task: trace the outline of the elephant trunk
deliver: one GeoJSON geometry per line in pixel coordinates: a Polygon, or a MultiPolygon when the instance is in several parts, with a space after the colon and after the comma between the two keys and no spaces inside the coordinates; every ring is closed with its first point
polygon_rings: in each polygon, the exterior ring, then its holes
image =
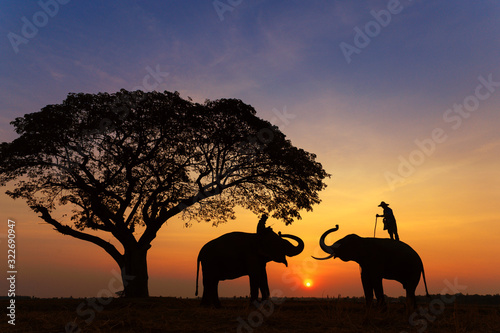
{"type": "Polygon", "coordinates": [[[325,260],[330,258],[334,256],[335,255],[334,251],[334,247],[335,243],[330,246],[326,245],[325,240],[328,235],[333,232],[337,231],[339,228],[338,224],[333,228],[328,230],[320,237],[320,241],[319,241],[321,249],[325,252],[330,254],[330,255],[324,258],[318,258],[313,256],[314,259],[321,260],[325,260]]]}
{"type": "Polygon", "coordinates": [[[279,233],[282,238],[289,238],[294,240],[298,243],[295,247],[291,244],[287,247],[285,251],[285,255],[291,257],[295,256],[299,254],[303,251],[304,247],[304,243],[301,238],[298,237],[290,234],[283,234],[279,233]]]}

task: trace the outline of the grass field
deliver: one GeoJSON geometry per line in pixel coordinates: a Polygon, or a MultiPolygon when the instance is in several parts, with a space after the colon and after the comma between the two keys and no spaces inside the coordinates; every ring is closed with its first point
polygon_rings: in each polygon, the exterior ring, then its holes
{"type": "MultiPolygon", "coordinates": [[[[374,310],[365,322],[364,303],[350,299],[277,299],[263,304],[259,309],[244,299],[222,299],[222,309],[204,308],[199,307],[199,300],[192,299],[162,298],[136,299],[132,300],[120,299],[25,299],[16,301],[16,326],[8,324],[9,317],[4,316],[0,325],[0,332],[135,332],[139,333],[160,332],[406,332],[500,332],[500,304],[463,304],[459,301],[447,304],[440,302],[438,297],[434,296],[431,308],[428,302],[419,302],[423,312],[412,319],[415,325],[409,325],[403,303],[390,303],[388,312],[382,313],[374,310]]],[[[1,300],[0,305],[4,310],[9,305],[8,300],[1,300]]]]}

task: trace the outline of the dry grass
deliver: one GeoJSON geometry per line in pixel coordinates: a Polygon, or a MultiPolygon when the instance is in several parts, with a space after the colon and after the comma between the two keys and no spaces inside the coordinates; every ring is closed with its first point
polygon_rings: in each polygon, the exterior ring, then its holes
{"type": "MultiPolygon", "coordinates": [[[[106,305],[97,304],[99,311],[94,311],[86,299],[37,299],[17,300],[16,305],[16,326],[9,325],[5,316],[0,325],[0,332],[80,332],[114,332],[160,333],[165,332],[350,332],[500,332],[500,305],[481,305],[449,304],[435,316],[430,313],[428,319],[422,316],[417,317],[417,325],[412,326],[408,322],[403,305],[398,303],[391,304],[387,313],[372,312],[368,321],[365,321],[365,312],[363,304],[344,299],[332,299],[302,300],[284,299],[279,303],[267,303],[259,310],[244,299],[223,299],[223,309],[199,308],[199,300],[170,298],[128,299],[113,299],[106,305]]],[[[0,305],[4,310],[8,303],[2,299],[0,305]]],[[[421,305],[428,310],[428,304],[421,305]]]]}

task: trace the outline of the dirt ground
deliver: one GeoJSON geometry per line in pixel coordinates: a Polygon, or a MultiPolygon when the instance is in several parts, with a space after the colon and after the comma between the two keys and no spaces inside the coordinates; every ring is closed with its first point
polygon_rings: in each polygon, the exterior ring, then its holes
{"type": "MultiPolygon", "coordinates": [[[[133,332],[141,333],[182,332],[377,332],[500,332],[500,304],[462,304],[458,302],[446,304],[435,297],[432,301],[420,304],[420,309],[409,324],[403,303],[390,303],[386,314],[373,309],[368,319],[365,318],[364,303],[350,299],[276,299],[264,303],[258,308],[246,299],[222,299],[222,309],[201,308],[197,299],[185,299],[156,297],[146,299],[25,299],[16,301],[15,326],[8,324],[9,317],[4,315],[0,327],[0,332],[133,332]]],[[[9,304],[7,300],[0,300],[0,306],[5,310],[9,304]]]]}

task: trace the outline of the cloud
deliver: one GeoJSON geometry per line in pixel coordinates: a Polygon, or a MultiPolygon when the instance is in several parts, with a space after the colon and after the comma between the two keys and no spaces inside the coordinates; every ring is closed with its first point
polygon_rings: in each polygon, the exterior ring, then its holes
{"type": "Polygon", "coordinates": [[[124,87],[128,85],[128,82],[122,77],[111,72],[117,72],[115,68],[105,66],[99,67],[95,64],[89,63],[85,63],[79,60],[74,60],[73,64],[82,71],[79,73],[85,75],[88,80],[94,80],[96,83],[108,86],[119,87],[124,87]],[[108,68],[112,70],[110,71],[104,70],[103,68],[108,68]]]}
{"type": "Polygon", "coordinates": [[[488,142],[483,144],[475,150],[476,153],[485,154],[489,154],[495,151],[496,150],[498,151],[500,148],[500,140],[496,140],[498,141],[488,142]]]}

